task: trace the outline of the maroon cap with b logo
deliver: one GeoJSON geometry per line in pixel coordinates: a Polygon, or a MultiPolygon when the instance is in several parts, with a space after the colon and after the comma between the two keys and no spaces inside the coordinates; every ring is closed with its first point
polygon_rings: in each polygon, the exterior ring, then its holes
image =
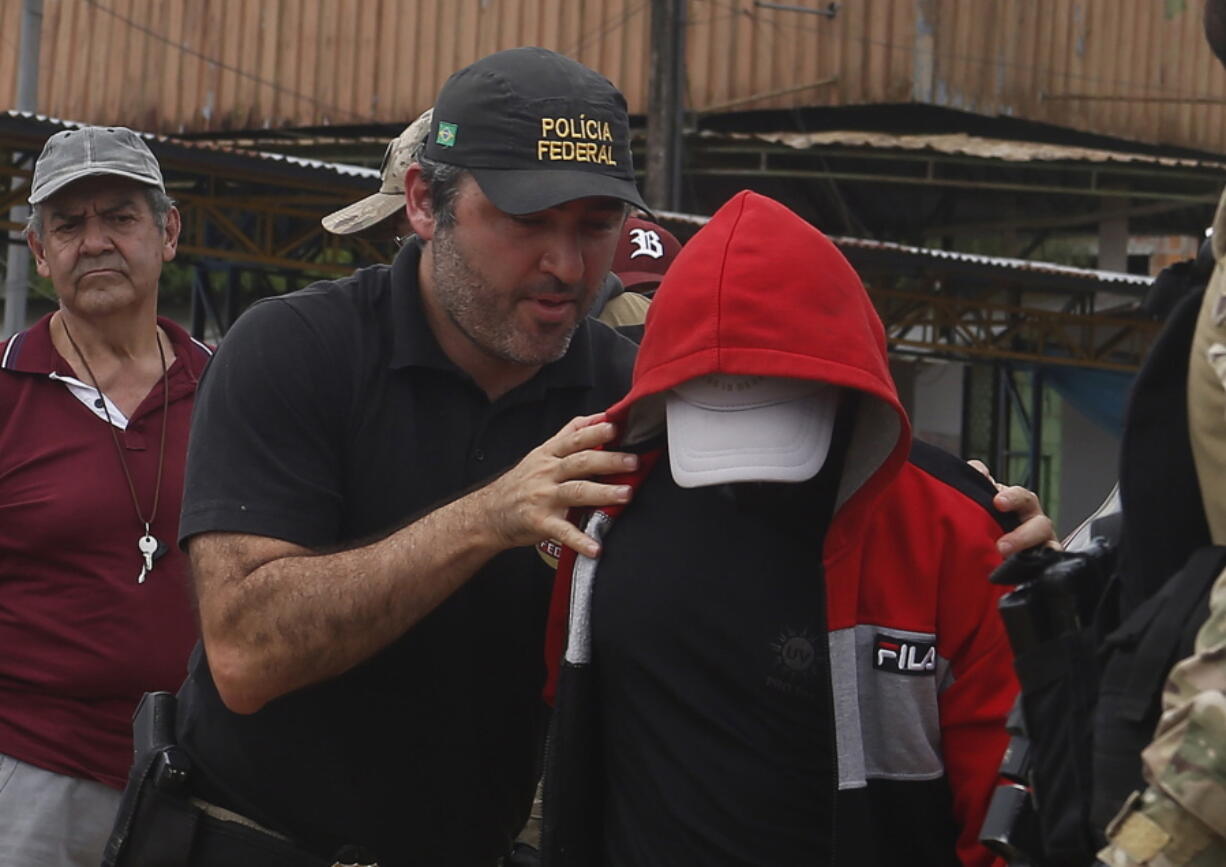
{"type": "Polygon", "coordinates": [[[611,269],[619,278],[627,290],[652,291],[661,281],[666,271],[681,250],[681,244],[672,233],[654,222],[631,216],[626,221],[611,269]]]}

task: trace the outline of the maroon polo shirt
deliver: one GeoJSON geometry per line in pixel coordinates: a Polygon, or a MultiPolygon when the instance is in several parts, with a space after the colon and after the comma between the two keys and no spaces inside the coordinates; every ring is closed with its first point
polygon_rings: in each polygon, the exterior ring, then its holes
{"type": "MultiPolygon", "coordinates": [[[[131,717],[143,691],[178,689],[198,632],[187,580],[187,562],[176,543],[192,399],[210,351],[170,320],[158,318],[177,354],[168,372],[169,404],[160,501],[151,532],[168,547],[143,584],[137,581],[142,560],[137,543],[143,532],[107,422],[84,405],[57,376],[76,377],[50,341],[49,315],[0,346],[0,752],[51,771],[123,788],[132,758],[131,717]]],[[[115,428],[145,516],[149,516],[157,477],[164,394],[159,382],[132,415],[125,431],[115,428]]]]}

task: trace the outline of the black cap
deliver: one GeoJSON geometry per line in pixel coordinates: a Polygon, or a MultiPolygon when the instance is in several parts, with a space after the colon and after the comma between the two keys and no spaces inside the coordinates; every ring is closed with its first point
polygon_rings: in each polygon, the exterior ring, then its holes
{"type": "Polygon", "coordinates": [[[483,193],[500,209],[513,215],[540,211],[581,197],[598,196],[617,198],[647,211],[636,186],[629,141],[629,129],[625,98],[604,76],[561,54],[538,47],[522,47],[494,53],[453,74],[439,91],[424,155],[429,159],[470,169],[483,193]]]}

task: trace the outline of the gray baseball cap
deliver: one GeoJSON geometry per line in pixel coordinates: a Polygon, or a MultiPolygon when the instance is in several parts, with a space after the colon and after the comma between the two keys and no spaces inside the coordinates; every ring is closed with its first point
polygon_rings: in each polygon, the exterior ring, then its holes
{"type": "Polygon", "coordinates": [[[395,139],[390,142],[385,152],[381,170],[381,187],[377,192],[348,206],[323,217],[321,223],[327,231],[340,235],[347,235],[370,229],[405,208],[405,178],[407,170],[420,154],[431,125],[433,109],[427,109],[395,139]]]}
{"type": "Polygon", "coordinates": [[[112,175],[127,178],[166,191],[158,162],[143,139],[129,128],[87,126],[57,133],[48,139],[35,165],[28,202],[32,205],[38,204],[73,182],[89,176],[112,175]]]}

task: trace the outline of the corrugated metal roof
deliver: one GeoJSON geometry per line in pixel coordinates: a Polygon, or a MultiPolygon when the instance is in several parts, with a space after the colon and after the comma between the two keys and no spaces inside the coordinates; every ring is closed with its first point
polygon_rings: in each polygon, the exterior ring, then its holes
{"type": "MultiPolygon", "coordinates": [[[[646,0],[285,0],[144,0],[43,0],[38,107],[46,112],[175,133],[408,123],[431,103],[447,74],[492,51],[517,45],[541,45],[574,57],[618,83],[635,115],[649,110],[651,4],[646,0]]],[[[740,111],[909,104],[1029,121],[1133,140],[1216,152],[1226,150],[1226,83],[1203,35],[1200,3],[1177,0],[865,0],[836,4],[833,19],[807,14],[832,8],[825,0],[761,4],[738,0],[686,0],[686,101],[698,113],[722,106],[740,111]]],[[[15,93],[23,0],[0,0],[0,95],[15,93]]]]}
{"type": "Polygon", "coordinates": [[[1074,279],[1137,286],[1148,286],[1153,278],[1149,276],[1093,269],[1086,269],[1041,261],[999,257],[911,246],[888,242],[831,235],[831,240],[841,247],[888,250],[918,256],[977,264],[995,268],[1010,269],[1056,275],[1074,279]]]}
{"type": "Polygon", "coordinates": [[[835,146],[893,150],[926,151],[943,154],[1016,162],[1074,162],[1139,164],[1178,168],[1193,168],[1226,171],[1226,161],[1159,156],[1104,149],[989,138],[960,133],[923,135],[846,130],[803,133],[792,132],[734,133],[703,131],[701,136],[746,141],[755,140],[784,145],[799,150],[812,147],[835,146]]]}
{"type": "MultiPolygon", "coordinates": [[[[1152,283],[1152,277],[1119,272],[1082,268],[1041,261],[992,256],[912,246],[883,241],[830,235],[831,240],[840,247],[896,252],[912,256],[947,260],[998,268],[1040,273],[1099,283],[1119,284],[1123,286],[1144,287],[1152,283]]],[[[700,226],[709,221],[711,217],[668,211],[656,211],[656,217],[662,221],[670,221],[700,226]]]]}
{"type": "MultiPolygon", "coordinates": [[[[1226,169],[1226,163],[1158,157],[1062,146],[1001,141],[964,135],[908,136],[844,131],[820,133],[714,134],[737,139],[755,138],[801,148],[819,144],[840,144],[857,146],[922,148],[1000,159],[1082,160],[1133,162],[1226,169]],[[1005,150],[1018,154],[1029,152],[1031,156],[1004,156],[1005,150]]],[[[1141,287],[1151,283],[1152,277],[1125,273],[1080,268],[1052,263],[917,247],[882,241],[841,236],[829,236],[840,247],[890,251],[909,255],[1061,276],[1073,279],[1141,287]]],[[[179,147],[272,161],[341,176],[377,179],[381,176],[376,169],[219,145],[212,142],[186,140],[137,131],[146,140],[166,143],[179,147]]],[[[79,128],[87,124],[37,114],[10,110],[2,113],[7,118],[33,121],[62,129],[79,128]]],[[[659,210],[655,215],[662,220],[703,226],[711,217],[659,210]]]]}
{"type": "MultiPolygon", "coordinates": [[[[180,147],[227,154],[283,163],[305,169],[349,177],[380,179],[380,173],[377,169],[340,163],[307,159],[276,153],[232,147],[207,141],[194,141],[134,130],[147,141],[168,143],[180,147]]],[[[3,113],[5,117],[20,120],[30,120],[61,129],[79,128],[89,124],[27,112],[10,110],[3,113]]]]}

